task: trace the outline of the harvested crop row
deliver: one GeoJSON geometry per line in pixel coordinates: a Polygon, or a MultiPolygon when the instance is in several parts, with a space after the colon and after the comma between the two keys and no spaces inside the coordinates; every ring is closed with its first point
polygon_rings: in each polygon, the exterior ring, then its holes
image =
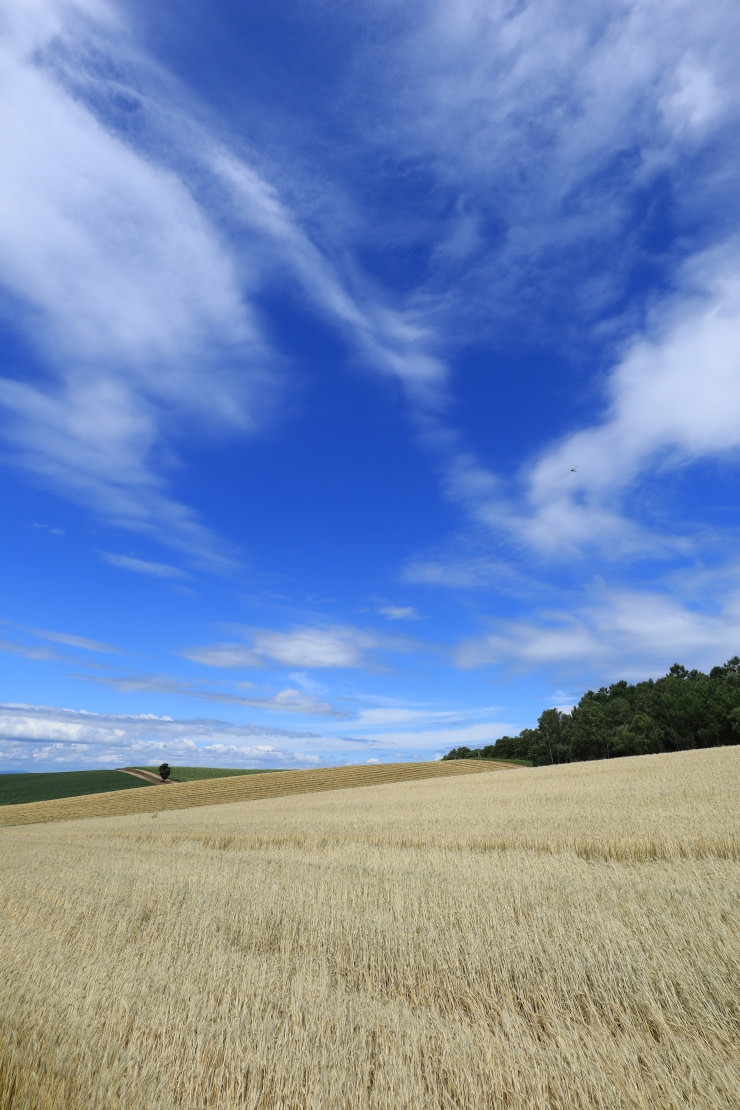
{"type": "Polygon", "coordinates": [[[256,800],[283,796],[438,777],[513,769],[511,764],[477,760],[444,761],[370,765],[288,771],[271,774],[240,776],[179,784],[176,790],[164,785],[151,791],[140,791],[103,793],[88,797],[70,798],[4,807],[0,812],[0,825],[10,826],[71,820],[86,817],[119,816],[130,814],[212,805],[229,802],[256,800]]]}

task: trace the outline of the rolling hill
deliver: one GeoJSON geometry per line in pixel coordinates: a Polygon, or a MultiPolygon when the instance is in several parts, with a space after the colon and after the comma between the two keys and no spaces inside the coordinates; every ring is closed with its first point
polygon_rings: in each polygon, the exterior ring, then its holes
{"type": "MultiPolygon", "coordinates": [[[[71,820],[88,817],[117,816],[136,813],[160,811],[342,789],[388,783],[513,769],[511,764],[477,760],[439,761],[368,765],[272,772],[256,775],[235,776],[184,783],[153,784],[148,792],[119,790],[82,797],[71,797],[6,806],[0,808],[0,827],[71,820]]],[[[133,776],[112,772],[134,784],[138,782],[133,776]]]]}
{"type": "Polygon", "coordinates": [[[0,774],[0,806],[16,805],[119,791],[149,785],[144,781],[122,775],[117,770],[83,770],[85,771],[13,773],[0,774]]]}

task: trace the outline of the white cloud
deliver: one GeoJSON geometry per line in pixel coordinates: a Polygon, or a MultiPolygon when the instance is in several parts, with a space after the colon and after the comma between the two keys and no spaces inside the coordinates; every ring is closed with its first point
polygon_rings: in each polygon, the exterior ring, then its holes
{"type": "MultiPolygon", "coordinates": [[[[320,702],[310,695],[303,691],[292,688],[285,688],[269,699],[265,699],[264,707],[282,711],[337,717],[345,717],[349,715],[344,711],[339,710],[325,702],[320,702]]],[[[257,698],[254,704],[258,704],[257,698]]]]}
{"type": "Polygon", "coordinates": [[[3,10],[3,29],[8,41],[19,54],[28,56],[68,30],[70,24],[80,27],[82,19],[92,19],[116,34],[123,30],[114,6],[106,0],[25,0],[24,4],[6,4],[3,10]]]}
{"type": "Polygon", "coordinates": [[[499,711],[499,706],[480,706],[473,708],[442,710],[423,705],[401,706],[387,704],[369,708],[360,709],[355,719],[343,726],[345,735],[350,736],[356,733],[366,741],[376,743],[383,749],[398,747],[410,752],[422,750],[427,751],[441,745],[447,750],[462,743],[467,744],[496,739],[515,726],[496,720],[494,715],[499,711]]]}
{"type": "Polygon", "coordinates": [[[533,622],[511,622],[503,625],[501,633],[492,633],[480,639],[473,639],[460,643],[454,653],[455,665],[465,669],[488,664],[502,665],[519,663],[530,666],[571,662],[575,660],[592,660],[600,655],[603,649],[593,631],[576,618],[563,614],[555,627],[533,622]]]}
{"type": "Polygon", "coordinates": [[[425,708],[404,708],[392,706],[361,709],[357,715],[357,728],[363,728],[368,725],[376,727],[386,725],[438,723],[455,723],[470,716],[470,711],[436,711],[425,708]]]}
{"type": "Polygon", "coordinates": [[[669,125],[676,131],[680,133],[686,129],[699,130],[704,129],[723,112],[724,106],[722,94],[711,71],[687,56],[678,66],[675,75],[675,85],[666,93],[661,102],[661,109],[669,125]]]}
{"type": "Polygon", "coordinates": [[[622,588],[607,590],[602,586],[591,590],[589,599],[571,612],[543,613],[536,620],[495,621],[493,631],[483,637],[462,641],[453,655],[457,666],[465,668],[494,665],[529,669],[556,667],[576,682],[580,676],[597,674],[613,682],[620,678],[639,679],[664,673],[675,660],[687,666],[708,669],[738,653],[740,620],[740,588],[736,580],[734,588],[713,605],[702,610],[690,607],[666,591],[622,588]]]}
{"type": "Polygon", "coordinates": [[[0,619],[0,623],[19,630],[36,638],[77,648],[87,651],[106,654],[122,654],[122,649],[112,645],[74,634],[19,625],[0,619]]]}
{"type": "MultiPolygon", "coordinates": [[[[166,675],[137,673],[118,675],[97,675],[77,674],[72,677],[108,686],[122,693],[143,692],[170,694],[188,698],[276,711],[337,718],[347,717],[347,713],[335,708],[329,703],[320,701],[303,691],[288,687],[270,696],[246,696],[221,689],[210,689],[198,684],[166,675]]],[[[252,684],[237,684],[241,686],[252,684]]]]}
{"type": "Polygon", "coordinates": [[[446,377],[446,366],[431,352],[432,332],[413,315],[389,304],[353,266],[343,274],[301,226],[300,218],[263,176],[197,122],[199,105],[135,43],[120,7],[101,3],[34,0],[9,14],[10,32],[1,51],[0,126],[3,132],[3,178],[0,187],[0,279],[24,311],[13,313],[38,349],[53,380],[44,384],[0,379],[0,407],[9,415],[5,435],[16,463],[39,481],[84,504],[120,527],[148,534],[212,569],[233,569],[235,554],[171,496],[161,460],[172,460],[170,430],[178,424],[243,432],[257,428],[274,402],[279,354],[266,342],[251,306],[251,295],[278,262],[348,340],[365,363],[401,381],[414,399],[433,398],[446,377]],[[113,105],[123,89],[135,107],[144,145],[138,150],[130,132],[124,142],[116,131],[113,105]],[[204,171],[220,184],[208,210],[195,200],[189,181],[201,182],[204,171]],[[240,247],[227,250],[219,223],[239,224],[240,247]],[[98,60],[115,61],[117,84],[113,98],[98,60]]]}
{"type": "Polygon", "coordinates": [[[64,530],[58,527],[55,527],[41,523],[33,522],[32,527],[47,532],[49,535],[60,536],[65,534],[64,530]]]}
{"type": "Polygon", "coordinates": [[[682,292],[654,313],[644,335],[634,339],[609,379],[610,409],[601,423],[566,438],[536,463],[529,480],[528,500],[532,515],[507,521],[521,538],[544,550],[568,550],[593,541],[619,550],[626,546],[650,546],[650,538],[623,513],[620,496],[644,472],[650,470],[659,482],[662,467],[674,469],[701,458],[717,458],[740,449],[740,268],[737,242],[724,249],[697,257],[683,270],[682,292]]]}
{"type": "Polygon", "coordinates": [[[364,650],[374,647],[376,642],[372,637],[356,629],[342,627],[326,629],[302,627],[287,633],[274,632],[265,630],[257,632],[254,637],[254,649],[257,654],[276,663],[288,666],[311,668],[338,667],[359,667],[365,664],[364,650]]]}
{"type": "Polygon", "coordinates": [[[516,567],[512,563],[482,555],[468,556],[453,553],[447,556],[426,559],[422,558],[414,559],[403,568],[402,575],[404,581],[416,584],[441,586],[453,589],[479,589],[487,587],[496,587],[509,589],[513,587],[521,587],[533,588],[534,584],[516,567]]]}
{"type": "Polygon", "coordinates": [[[295,628],[289,632],[279,632],[268,630],[252,630],[252,647],[232,643],[211,646],[195,647],[182,652],[186,658],[202,664],[224,667],[241,667],[261,665],[268,661],[279,665],[302,668],[362,667],[370,664],[367,652],[380,646],[403,651],[407,644],[399,638],[381,637],[347,626],[320,628],[304,626],[295,628]]]}
{"type": "Polygon", "coordinates": [[[391,747],[400,746],[408,750],[426,750],[436,747],[444,747],[445,751],[460,746],[478,746],[493,742],[501,736],[518,732],[520,727],[508,722],[491,721],[452,728],[387,732],[379,733],[364,733],[364,738],[369,741],[374,741],[380,747],[391,747]]]}
{"type": "Polygon", "coordinates": [[[191,575],[180,568],[160,563],[108,552],[100,552],[101,557],[109,564],[123,569],[153,577],[169,579],[190,579],[191,575]]]}
{"type": "MultiPolygon", "coordinates": [[[[335,242],[321,222],[309,226],[267,178],[193,123],[184,137],[153,97],[139,111],[162,142],[139,152],[74,85],[96,84],[86,68],[86,40],[104,55],[117,55],[110,32],[115,9],[103,4],[30,1],[10,9],[12,33],[2,51],[5,97],[0,89],[5,161],[0,204],[0,276],[22,307],[16,317],[34,338],[54,382],[0,380],[0,403],[11,418],[5,434],[18,465],[122,527],[149,535],[214,567],[233,567],[234,555],[183,505],[172,499],[164,474],[169,424],[204,423],[243,434],[260,424],[262,397],[272,393],[275,361],[250,310],[250,296],[276,260],[365,362],[404,383],[414,406],[443,409],[447,371],[439,353],[480,332],[458,324],[472,318],[488,328],[540,312],[543,282],[563,295],[551,262],[560,250],[570,268],[583,243],[604,251],[601,284],[594,290],[593,251],[566,290],[588,327],[616,302],[634,253],[623,233],[625,212],[656,173],[675,169],[677,210],[690,210],[694,193],[682,160],[718,134],[739,103],[735,48],[723,29],[733,15],[732,3],[638,2],[607,7],[553,0],[510,6],[475,0],[411,7],[381,52],[368,40],[357,70],[362,87],[371,68],[379,95],[354,129],[365,152],[390,152],[392,165],[421,167],[450,216],[400,228],[394,245],[411,246],[420,226],[430,260],[398,295],[385,296],[351,263],[351,243],[335,242]],[[230,198],[231,211],[203,208],[188,187],[193,162],[214,175],[230,198]],[[228,251],[219,227],[237,221],[248,248],[228,251]]],[[[447,494],[464,505],[474,521],[544,554],[566,556],[594,543],[615,555],[677,548],[673,538],[651,536],[624,502],[640,477],[740,446],[737,243],[722,252],[705,253],[683,272],[676,296],[655,313],[615,362],[603,419],[552,446],[522,472],[521,500],[440,423],[435,449],[444,456],[447,494]]],[[[304,627],[287,632],[255,631],[249,644],[215,644],[183,653],[208,666],[361,667],[386,641],[355,629],[304,627]]],[[[470,666],[506,652],[527,663],[582,658],[599,648],[599,619],[586,611],[546,624],[514,625],[458,650],[458,660],[470,666]]],[[[415,560],[405,570],[406,581],[468,588],[513,581],[505,561],[476,556],[415,560]]],[[[388,237],[368,195],[355,232],[365,247],[388,237]]],[[[137,49],[120,19],[114,31],[135,96],[137,49]]],[[[711,182],[702,196],[709,240],[733,213],[715,203],[711,182]]],[[[176,577],[170,565],[110,555],[116,566],[161,577],[176,577]]],[[[711,164],[727,178],[723,141],[715,141],[711,164]]],[[[410,617],[411,607],[386,606],[388,619],[410,617]]],[[[302,695],[292,686],[277,696],[295,704],[302,695]]]]}
{"type": "Polygon", "coordinates": [[[421,618],[413,606],[394,606],[391,605],[378,608],[378,612],[386,617],[390,620],[417,620],[421,618]]]}
{"type": "MultiPolygon", "coordinates": [[[[151,360],[181,358],[217,328],[238,343],[250,338],[250,323],[241,302],[232,264],[183,184],[172,174],[151,164],[107,131],[95,117],[31,60],[4,53],[4,94],[0,102],[0,117],[4,138],[3,202],[0,235],[3,279],[46,317],[49,326],[42,340],[62,347],[67,357],[127,361],[141,372],[151,360]]],[[[186,387],[189,382],[170,369],[150,384],[154,392],[173,393],[177,380],[186,387]]]]}
{"type": "Polygon", "coordinates": [[[305,692],[314,695],[326,695],[328,692],[328,687],[323,683],[318,681],[314,678],[304,672],[298,671],[289,674],[290,680],[298,687],[305,692]]]}
{"type": "Polygon", "coordinates": [[[27,631],[38,638],[79,648],[86,651],[108,654],[121,654],[121,649],[110,644],[71,634],[39,629],[27,629],[27,631]]]}
{"type": "MultiPolygon", "coordinates": [[[[445,458],[445,493],[463,507],[475,526],[537,554],[562,561],[594,547],[610,560],[628,555],[691,555],[695,542],[686,524],[682,533],[665,522],[659,531],[643,521],[631,495],[660,484],[665,475],[704,459],[736,461],[740,448],[740,241],[735,239],[688,259],[675,276],[675,292],[656,304],[640,331],[623,344],[623,352],[606,379],[604,415],[590,426],[564,437],[521,468],[517,489],[457,447],[457,437],[433,430],[445,458]]],[[[406,581],[464,588],[526,586],[524,573],[510,562],[484,554],[451,552],[440,558],[412,560],[402,572],[406,581]]]]}
{"type": "MultiPolygon", "coordinates": [[[[392,737],[384,736],[373,746],[365,736],[335,736],[256,725],[241,725],[210,719],[178,719],[150,714],[100,714],[77,710],[18,704],[0,705],[0,762],[8,769],[42,765],[77,766],[117,766],[160,761],[200,765],[274,767],[336,766],[376,759],[381,763],[392,755],[399,759],[425,757],[423,733],[399,733],[405,750],[393,752],[392,737]]],[[[454,729],[436,734],[440,744],[475,739],[469,730],[459,739],[454,729]]],[[[499,726],[493,723],[487,726],[493,733],[499,726]]]]}
{"type": "Polygon", "coordinates": [[[203,665],[233,669],[258,666],[262,665],[262,660],[252,650],[241,644],[235,643],[227,643],[208,646],[196,647],[182,651],[182,656],[192,661],[203,665]]]}
{"type": "Polygon", "coordinates": [[[434,329],[420,319],[418,314],[390,306],[377,288],[355,267],[343,274],[301,227],[295,215],[285,206],[276,189],[230,151],[215,147],[208,162],[239,203],[240,220],[267,237],[277,256],[319,311],[345,334],[362,359],[376,371],[397,378],[414,404],[438,404],[448,373],[445,363],[433,353],[434,329]]]}
{"type": "Polygon", "coordinates": [[[61,765],[128,765],[166,758],[171,762],[189,762],[194,759],[199,763],[228,766],[231,759],[241,766],[298,766],[317,763],[315,753],[290,749],[286,744],[302,746],[307,742],[322,740],[316,734],[250,725],[237,725],[211,720],[180,720],[152,715],[134,715],[100,714],[38,706],[8,704],[0,706],[0,759],[13,763],[55,763],[61,765]]]}
{"type": "Polygon", "coordinates": [[[228,545],[216,541],[191,509],[170,499],[165,482],[147,463],[158,439],[155,408],[128,385],[99,372],[97,376],[85,373],[45,392],[31,385],[0,379],[0,408],[11,414],[3,435],[14,451],[14,462],[35,477],[83,503],[121,528],[147,533],[168,546],[184,551],[196,562],[218,570],[231,569],[236,564],[228,545]]]}
{"type": "MultiPolygon", "coordinates": [[[[436,192],[446,198],[449,215],[434,222],[439,244],[416,304],[452,329],[462,317],[484,328],[514,320],[536,330],[545,309],[562,295],[552,272],[560,273],[559,250],[569,275],[567,295],[591,315],[589,305],[613,299],[629,276],[625,263],[640,246],[623,233],[635,197],[658,173],[694,173],[685,156],[716,138],[719,129],[736,118],[740,102],[737,39],[726,30],[737,25],[734,0],[718,0],[699,6],[687,0],[616,2],[605,6],[569,0],[534,0],[526,5],[465,0],[458,2],[408,4],[404,19],[393,9],[394,35],[367,39],[354,65],[356,99],[346,95],[346,113],[355,119],[363,110],[362,92],[371,80],[377,91],[366,126],[373,143],[411,167],[423,166],[436,192]],[[583,264],[566,248],[600,243],[614,253],[615,264],[595,282],[590,251],[582,251],[583,264]],[[443,246],[462,238],[464,267],[443,246]],[[476,229],[488,226],[476,249],[476,229]]],[[[706,205],[706,197],[688,187],[675,199],[683,211],[706,205]]],[[[407,228],[393,226],[398,237],[429,236],[429,224],[406,219],[407,228]]],[[[710,150],[713,164],[726,164],[730,149],[719,143],[710,150]]],[[[705,221],[722,224],[722,214],[702,212],[705,221]]],[[[379,219],[379,235],[389,234],[379,219]]]]}
{"type": "Polygon", "coordinates": [[[0,641],[0,651],[16,655],[36,661],[64,661],[69,659],[69,656],[62,655],[56,652],[52,649],[41,647],[34,647],[14,641],[3,641],[0,641]]]}
{"type": "MultiPolygon", "coordinates": [[[[738,243],[699,256],[676,277],[676,268],[691,249],[722,242],[740,214],[733,155],[740,105],[740,69],[733,0],[698,6],[685,0],[598,5],[552,0],[513,5],[468,1],[414,6],[388,41],[368,42],[355,69],[360,82],[373,77],[381,90],[370,125],[374,141],[410,166],[422,165],[438,193],[448,198],[450,218],[410,225],[406,244],[438,234],[440,245],[407,302],[418,309],[418,321],[433,320],[441,349],[491,330],[499,337],[520,330],[573,357],[573,326],[564,337],[552,320],[568,319],[579,333],[576,354],[623,343],[612,377],[609,413],[597,426],[572,435],[521,469],[515,489],[465,450],[460,437],[442,423],[424,440],[441,457],[445,492],[465,507],[474,521],[540,554],[564,558],[596,543],[610,556],[687,553],[687,544],[669,532],[657,536],[622,502],[638,477],[738,447],[738,243]],[[670,184],[670,214],[678,229],[671,248],[657,252],[634,227],[635,210],[658,179],[670,184]],[[655,283],[679,287],[642,329],[640,314],[652,288],[633,294],[627,315],[620,300],[635,271],[648,260],[660,276],[655,283]],[[459,233],[465,242],[463,269],[444,245],[459,233]],[[483,225],[497,229],[476,239],[483,225]]],[[[453,563],[449,577],[443,560],[416,560],[405,569],[406,581],[472,587],[492,581],[484,560],[453,563]]],[[[571,414],[553,412],[553,429],[565,426],[571,414]]]]}
{"type": "Polygon", "coordinates": [[[232,554],[199,523],[191,510],[172,500],[155,457],[164,458],[165,425],[197,418],[198,423],[249,431],[268,396],[267,351],[242,293],[242,278],[209,218],[168,163],[166,167],[119,138],[99,103],[96,116],[84,92],[95,84],[89,59],[119,53],[121,81],[135,52],[124,23],[108,4],[37,2],[12,8],[9,34],[1,47],[0,127],[3,134],[3,173],[0,185],[0,280],[13,297],[14,317],[36,347],[52,379],[42,384],[0,379],[0,407],[10,416],[4,433],[18,464],[37,478],[125,528],[144,531],[214,567],[229,567],[232,554]]]}

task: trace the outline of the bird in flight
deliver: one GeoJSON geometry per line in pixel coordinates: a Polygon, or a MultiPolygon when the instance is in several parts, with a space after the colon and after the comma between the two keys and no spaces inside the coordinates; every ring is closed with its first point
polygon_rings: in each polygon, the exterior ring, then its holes
{"type": "Polygon", "coordinates": [[[570,468],[570,472],[572,473],[576,473],[577,472],[577,468],[573,467],[574,468],[570,468]]]}

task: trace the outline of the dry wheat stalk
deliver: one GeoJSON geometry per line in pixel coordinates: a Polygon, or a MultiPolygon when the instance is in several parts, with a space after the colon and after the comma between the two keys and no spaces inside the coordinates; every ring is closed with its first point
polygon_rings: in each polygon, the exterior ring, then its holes
{"type": "Polygon", "coordinates": [[[527,1110],[716,1110],[740,1106],[740,842],[737,817],[740,747],[494,774],[456,776],[165,812],[156,823],[141,815],[4,829],[1,835],[0,1035],[5,1066],[0,1076],[0,1107],[103,1109],[242,1108],[253,1110],[486,1110],[500,1107],[527,1110]]]}

